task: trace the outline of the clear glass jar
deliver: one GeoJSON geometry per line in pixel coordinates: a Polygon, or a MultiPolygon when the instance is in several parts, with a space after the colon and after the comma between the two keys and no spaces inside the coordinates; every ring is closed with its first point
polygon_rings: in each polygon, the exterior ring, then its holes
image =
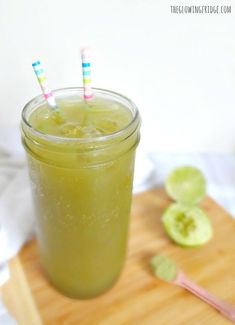
{"type": "MultiPolygon", "coordinates": [[[[42,263],[49,279],[56,288],[67,296],[84,299],[96,296],[104,292],[114,284],[122,270],[126,253],[130,209],[131,203],[135,150],[139,141],[140,117],[135,104],[122,95],[106,90],[94,89],[95,98],[107,99],[125,106],[132,113],[132,119],[126,127],[114,133],[93,138],[68,138],[44,134],[36,130],[30,125],[29,120],[31,113],[45,103],[43,96],[38,96],[27,104],[23,109],[21,126],[22,132],[22,141],[27,153],[37,220],[37,235],[42,263]]],[[[82,97],[83,88],[68,88],[54,91],[56,99],[66,101],[76,97],[82,97]]]]}

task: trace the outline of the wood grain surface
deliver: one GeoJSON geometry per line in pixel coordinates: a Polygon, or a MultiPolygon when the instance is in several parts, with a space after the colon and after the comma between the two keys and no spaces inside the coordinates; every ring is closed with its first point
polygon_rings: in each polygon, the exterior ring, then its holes
{"type": "Polygon", "coordinates": [[[209,325],[232,324],[209,306],[183,289],[161,281],[154,278],[149,267],[149,259],[156,254],[164,254],[173,258],[188,275],[193,280],[213,293],[226,300],[235,304],[235,221],[220,207],[212,200],[208,198],[203,201],[202,206],[208,213],[213,225],[214,231],[213,239],[206,245],[201,248],[188,249],[182,248],[172,243],[164,233],[160,220],[163,211],[170,202],[163,190],[156,189],[135,196],[133,200],[128,257],[124,270],[117,284],[107,293],[102,296],[92,300],[80,301],[64,297],[49,285],[41,270],[35,239],[27,244],[16,258],[11,261],[10,267],[12,275],[10,280],[3,288],[4,299],[9,309],[21,325],[94,325],[144,324],[175,325],[209,325]]]}

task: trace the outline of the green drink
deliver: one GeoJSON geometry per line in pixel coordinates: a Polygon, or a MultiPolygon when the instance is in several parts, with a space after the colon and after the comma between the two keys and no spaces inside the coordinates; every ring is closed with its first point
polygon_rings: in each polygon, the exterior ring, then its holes
{"type": "Polygon", "coordinates": [[[47,107],[42,95],[37,97],[27,104],[23,111],[22,128],[22,135],[23,143],[27,152],[38,226],[37,233],[42,264],[50,280],[58,290],[71,297],[80,298],[91,298],[104,292],[114,284],[120,274],[125,260],[133,177],[135,149],[139,141],[139,132],[140,118],[136,107],[130,100],[118,94],[109,91],[94,89],[94,99],[88,102],[84,102],[81,88],[59,89],[54,93],[59,107],[59,111],[54,111],[47,107]]]}

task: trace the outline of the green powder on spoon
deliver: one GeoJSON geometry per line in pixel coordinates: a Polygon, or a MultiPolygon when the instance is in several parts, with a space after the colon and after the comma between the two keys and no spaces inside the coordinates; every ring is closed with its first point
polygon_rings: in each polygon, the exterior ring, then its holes
{"type": "Polygon", "coordinates": [[[169,282],[174,281],[177,275],[177,267],[176,263],[166,256],[156,255],[151,259],[150,263],[155,276],[161,279],[169,282]]]}

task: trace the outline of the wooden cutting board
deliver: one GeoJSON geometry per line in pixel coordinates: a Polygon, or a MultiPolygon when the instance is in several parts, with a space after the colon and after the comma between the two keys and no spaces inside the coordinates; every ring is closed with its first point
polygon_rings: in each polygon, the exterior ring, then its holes
{"type": "Polygon", "coordinates": [[[128,256],[124,270],[118,282],[109,292],[98,298],[92,300],[82,301],[73,300],[63,296],[51,287],[41,272],[35,240],[27,244],[16,258],[11,261],[10,266],[12,277],[3,289],[4,300],[9,309],[21,325],[74,325],[92,325],[96,324],[109,325],[131,324],[188,325],[208,325],[232,324],[216,311],[189,293],[182,289],[154,278],[149,267],[149,261],[152,256],[160,253],[172,257],[185,272],[196,282],[220,297],[235,304],[235,221],[219,206],[209,198],[202,203],[202,207],[209,213],[214,229],[214,237],[208,244],[201,248],[188,249],[182,248],[172,243],[164,233],[160,220],[163,210],[170,202],[163,190],[155,189],[148,192],[135,196],[133,202],[128,256]]]}

